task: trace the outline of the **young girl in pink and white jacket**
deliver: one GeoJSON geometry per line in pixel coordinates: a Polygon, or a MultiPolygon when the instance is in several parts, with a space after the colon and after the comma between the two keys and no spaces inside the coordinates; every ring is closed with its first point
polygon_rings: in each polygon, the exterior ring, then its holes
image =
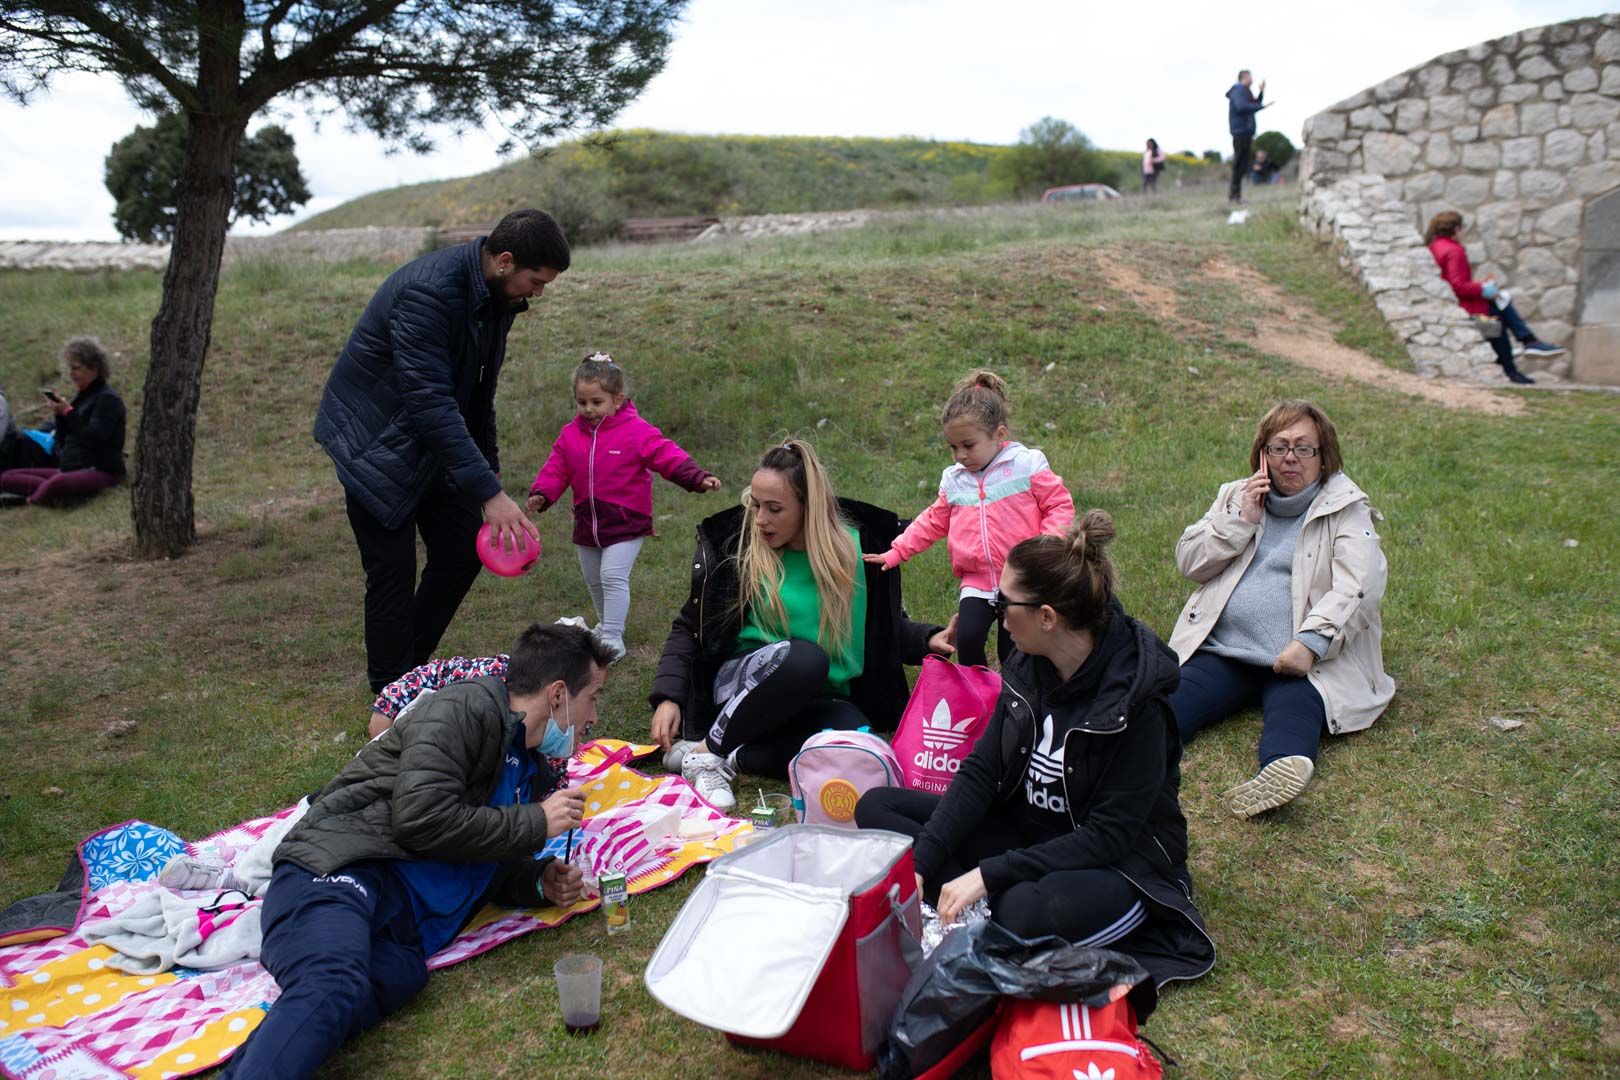
{"type": "Polygon", "coordinates": [[[958,382],[941,415],[943,434],[956,462],[942,472],[937,500],[918,516],[883,555],[864,555],[864,560],[891,569],[925,550],[942,537],[947,538],[952,570],[961,582],[956,634],[957,657],[962,664],[986,664],[985,646],[992,625],[999,625],[996,588],[1008,552],[1021,541],[1042,534],[1063,535],[1074,516],[1073,500],[1042,452],[1010,439],[1007,424],[1011,407],[1005,381],[993,372],[980,369],[958,382]]]}
{"type": "Polygon", "coordinates": [[[645,537],[653,533],[652,471],[694,493],[719,490],[719,478],[697,465],[687,452],[640,416],[625,392],[625,375],[610,355],[598,352],[579,363],[573,374],[573,387],[578,413],[558,434],[550,454],[532,484],[526,505],[530,512],[541,512],[559,499],[566,488],[573,487],[575,524],[573,537],[582,571],[599,619],[597,633],[622,656],[624,629],[629,607],[629,576],[645,537]]]}

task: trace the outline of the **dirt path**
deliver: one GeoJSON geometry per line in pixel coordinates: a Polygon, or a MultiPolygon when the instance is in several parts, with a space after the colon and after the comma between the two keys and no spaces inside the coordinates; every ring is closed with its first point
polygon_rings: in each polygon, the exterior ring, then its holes
{"type": "MultiPolygon", "coordinates": [[[[1391,368],[1372,356],[1337,343],[1319,315],[1285,293],[1254,270],[1217,258],[1199,267],[1200,276],[1239,287],[1244,293],[1272,310],[1257,317],[1256,348],[1322,373],[1408,394],[1448,408],[1465,409],[1496,415],[1521,415],[1525,409],[1522,397],[1471,384],[1425,377],[1391,368]]],[[[1174,324],[1186,321],[1179,315],[1175,290],[1144,275],[1140,268],[1117,257],[1098,260],[1106,280],[1159,321],[1174,324]]]]}

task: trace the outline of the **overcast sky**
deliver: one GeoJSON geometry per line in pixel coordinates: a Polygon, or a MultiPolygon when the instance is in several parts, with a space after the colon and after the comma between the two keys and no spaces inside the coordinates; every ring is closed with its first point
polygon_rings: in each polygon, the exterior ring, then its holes
{"type": "MultiPolygon", "coordinates": [[[[1106,148],[1137,148],[1151,135],[1168,150],[1230,149],[1223,95],[1241,66],[1270,84],[1260,129],[1278,129],[1296,141],[1305,117],[1375,82],[1439,54],[1521,29],[1614,9],[1595,0],[1379,0],[1242,4],[1189,0],[1060,3],[1055,0],[818,0],[693,0],[676,33],[667,68],[620,118],[619,125],[699,133],[899,135],[1005,143],[1042,115],[1066,118],[1106,148]]],[[[60,80],[26,109],[0,100],[0,239],[115,239],[102,165],[110,145],[146,119],[129,104],[116,80],[81,75],[60,80]]],[[[479,172],[499,164],[496,133],[442,138],[432,155],[390,154],[373,137],[347,132],[339,116],[316,127],[296,113],[280,121],[291,129],[314,199],[298,216],[306,216],[377,188],[479,172]]],[[[295,218],[240,231],[274,231],[295,218]]]]}

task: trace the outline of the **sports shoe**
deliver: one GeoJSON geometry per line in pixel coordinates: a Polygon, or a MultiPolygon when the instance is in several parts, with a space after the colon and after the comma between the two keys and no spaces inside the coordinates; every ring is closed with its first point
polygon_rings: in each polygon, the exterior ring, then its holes
{"type": "Polygon", "coordinates": [[[197,856],[178,855],[171,859],[161,870],[157,880],[160,886],[173,890],[212,890],[222,888],[227,869],[219,856],[208,848],[197,856]]]}
{"type": "Polygon", "coordinates": [[[735,773],[735,769],[727,760],[716,754],[693,751],[686,753],[681,764],[682,777],[697,791],[698,795],[716,809],[724,813],[732,810],[737,802],[729,784],[735,773]]]}
{"type": "Polygon", "coordinates": [[[1276,759],[1265,765],[1256,776],[1224,793],[1222,799],[1229,811],[1237,817],[1248,818],[1283,805],[1300,795],[1307,787],[1314,773],[1314,762],[1303,754],[1276,759]]]}
{"type": "Polygon", "coordinates": [[[695,740],[676,740],[666,752],[663,761],[663,766],[666,772],[671,774],[678,773],[682,770],[682,763],[687,754],[695,747],[699,745],[695,740]]]}
{"type": "Polygon", "coordinates": [[[1556,343],[1535,340],[1523,345],[1523,354],[1528,356],[1547,357],[1562,355],[1567,351],[1565,347],[1556,343]]]}

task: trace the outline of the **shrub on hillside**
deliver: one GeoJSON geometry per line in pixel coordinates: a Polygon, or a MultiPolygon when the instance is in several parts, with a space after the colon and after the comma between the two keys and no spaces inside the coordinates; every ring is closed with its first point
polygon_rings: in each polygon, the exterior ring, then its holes
{"type": "Polygon", "coordinates": [[[1019,142],[1006,154],[992,162],[990,171],[991,181],[1002,183],[1014,194],[1023,197],[1037,196],[1047,188],[1063,185],[1096,182],[1113,184],[1118,178],[1116,168],[1079,129],[1066,121],[1046,116],[1021,132],[1019,142]]]}

